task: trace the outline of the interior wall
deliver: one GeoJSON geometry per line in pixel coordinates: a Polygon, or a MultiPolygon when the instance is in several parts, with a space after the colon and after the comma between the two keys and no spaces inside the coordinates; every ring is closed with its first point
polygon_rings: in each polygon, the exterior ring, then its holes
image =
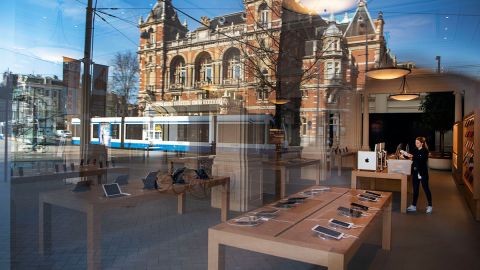
{"type": "Polygon", "coordinates": [[[480,86],[476,88],[478,89],[471,89],[465,90],[464,101],[464,115],[467,115],[471,113],[476,108],[480,107],[480,86]]]}

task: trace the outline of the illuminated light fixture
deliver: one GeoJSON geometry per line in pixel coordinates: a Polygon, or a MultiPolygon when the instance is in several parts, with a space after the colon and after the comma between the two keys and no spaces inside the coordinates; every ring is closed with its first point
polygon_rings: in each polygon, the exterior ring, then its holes
{"type": "Polygon", "coordinates": [[[283,0],[283,7],[294,12],[304,14],[316,14],[335,13],[340,12],[351,9],[352,7],[356,6],[358,0],[283,0]]]}
{"type": "Polygon", "coordinates": [[[402,92],[399,94],[394,94],[389,96],[391,99],[399,101],[408,101],[413,100],[419,98],[420,95],[419,94],[415,94],[407,93],[406,89],[405,87],[407,83],[406,80],[406,76],[403,77],[402,86],[402,92]]]}
{"type": "Polygon", "coordinates": [[[383,68],[379,68],[368,70],[366,74],[369,77],[374,79],[383,80],[397,79],[398,78],[403,77],[411,73],[411,70],[407,68],[389,67],[385,67],[383,68]]]}
{"type": "Polygon", "coordinates": [[[281,98],[277,99],[274,99],[268,100],[272,103],[278,105],[283,105],[289,103],[290,100],[281,98]]]}
{"type": "Polygon", "coordinates": [[[214,91],[218,90],[217,87],[213,86],[215,85],[207,84],[209,85],[202,86],[200,89],[207,91],[214,91]]]}

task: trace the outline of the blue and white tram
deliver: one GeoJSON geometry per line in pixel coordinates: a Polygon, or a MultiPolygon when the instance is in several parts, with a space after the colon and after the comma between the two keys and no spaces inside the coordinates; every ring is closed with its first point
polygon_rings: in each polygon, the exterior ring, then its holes
{"type": "MultiPolygon", "coordinates": [[[[91,124],[90,143],[95,144],[102,144],[112,148],[121,148],[121,138],[124,138],[124,148],[137,149],[143,149],[186,152],[196,152],[207,153],[211,151],[212,142],[217,143],[217,147],[235,148],[244,147],[260,150],[273,148],[268,143],[268,130],[272,120],[270,115],[220,115],[218,116],[170,116],[148,117],[125,117],[123,128],[120,128],[122,123],[121,117],[91,118],[91,124]],[[245,124],[249,125],[246,138],[242,140],[240,133],[245,130],[245,124]]],[[[72,144],[80,144],[80,121],[77,117],[72,122],[72,144]]]]}
{"type": "MultiPolygon", "coordinates": [[[[121,125],[121,117],[97,118],[91,118],[91,127],[90,140],[91,144],[103,144],[112,148],[120,148],[121,143],[122,136],[124,140],[124,147],[134,149],[143,149],[148,148],[152,150],[178,151],[185,152],[208,152],[212,149],[210,143],[215,141],[214,132],[210,132],[211,126],[214,122],[211,116],[166,116],[164,117],[126,117],[124,121],[124,126],[122,130],[121,125]]],[[[80,119],[72,119],[73,133],[72,144],[80,144],[80,119]]]]}

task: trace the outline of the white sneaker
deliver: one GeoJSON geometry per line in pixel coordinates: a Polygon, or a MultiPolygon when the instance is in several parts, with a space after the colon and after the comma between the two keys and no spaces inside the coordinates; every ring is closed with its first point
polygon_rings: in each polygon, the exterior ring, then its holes
{"type": "Polygon", "coordinates": [[[431,214],[433,210],[432,206],[428,206],[426,209],[426,213],[429,214],[431,214]]]}
{"type": "Polygon", "coordinates": [[[416,212],[416,206],[412,205],[410,205],[407,209],[406,208],[407,212],[416,212]]]}

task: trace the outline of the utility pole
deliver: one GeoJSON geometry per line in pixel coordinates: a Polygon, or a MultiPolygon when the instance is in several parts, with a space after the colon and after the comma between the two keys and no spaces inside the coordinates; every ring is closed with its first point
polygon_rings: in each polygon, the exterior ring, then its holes
{"type": "Polygon", "coordinates": [[[82,117],[81,121],[82,135],[80,139],[80,159],[87,160],[88,158],[88,147],[90,140],[90,105],[91,79],[90,75],[91,63],[92,32],[93,24],[93,15],[92,0],[88,0],[86,11],[86,24],[85,35],[84,56],[83,60],[84,66],[84,71],[82,81],[82,117]]]}
{"type": "Polygon", "coordinates": [[[440,73],[441,69],[441,56],[436,56],[436,58],[435,58],[437,62],[437,73],[440,73]]]}
{"type": "Polygon", "coordinates": [[[34,86],[33,91],[32,107],[33,109],[33,118],[32,139],[32,147],[34,151],[35,149],[35,148],[38,142],[37,140],[38,132],[38,124],[39,126],[38,117],[38,109],[36,103],[36,89],[34,86]]]}

